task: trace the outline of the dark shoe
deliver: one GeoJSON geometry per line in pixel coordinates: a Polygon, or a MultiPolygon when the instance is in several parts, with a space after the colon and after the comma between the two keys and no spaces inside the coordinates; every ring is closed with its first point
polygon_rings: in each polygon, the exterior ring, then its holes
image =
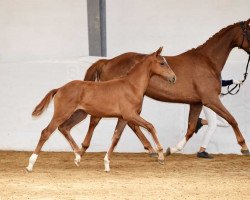
{"type": "Polygon", "coordinates": [[[206,152],[204,150],[203,152],[199,152],[197,153],[197,157],[200,158],[212,159],[213,157],[206,152]]]}
{"type": "Polygon", "coordinates": [[[203,118],[198,118],[198,121],[196,125],[195,132],[196,134],[199,130],[203,125],[202,122],[201,124],[202,119],[203,118]]]}

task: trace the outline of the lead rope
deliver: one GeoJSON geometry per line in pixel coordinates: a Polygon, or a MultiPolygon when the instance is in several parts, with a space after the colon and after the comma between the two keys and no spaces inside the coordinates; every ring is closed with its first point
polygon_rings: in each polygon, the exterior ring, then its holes
{"type": "MultiPolygon", "coordinates": [[[[240,90],[241,86],[241,84],[237,84],[231,88],[230,89],[230,84],[227,88],[227,92],[225,93],[221,93],[221,95],[229,95],[227,94],[233,95],[237,94],[240,90]]],[[[249,52],[248,62],[247,60],[246,70],[244,74],[243,73],[244,79],[242,81],[243,84],[247,78],[248,72],[248,68],[250,60],[250,54],[249,52]]]]}

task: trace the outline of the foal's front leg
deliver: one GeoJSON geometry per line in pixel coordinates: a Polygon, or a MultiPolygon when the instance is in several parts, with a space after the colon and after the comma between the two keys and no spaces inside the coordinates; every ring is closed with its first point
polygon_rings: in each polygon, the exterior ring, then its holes
{"type": "Polygon", "coordinates": [[[129,127],[132,129],[143,145],[144,147],[144,149],[148,150],[150,158],[151,157],[158,157],[158,155],[147,138],[145,136],[141,130],[140,130],[139,126],[136,126],[132,124],[128,123],[129,127]]]}
{"type": "Polygon", "coordinates": [[[158,159],[158,160],[162,165],[164,162],[163,148],[159,141],[157,134],[153,125],[145,120],[137,114],[132,114],[134,115],[130,116],[127,118],[126,119],[128,122],[138,126],[141,126],[145,128],[150,132],[155,143],[157,147],[158,159]]]}
{"type": "Polygon", "coordinates": [[[78,166],[80,165],[81,157],[81,151],[76,143],[70,134],[70,130],[77,124],[83,120],[87,117],[87,113],[85,111],[81,110],[77,110],[71,115],[69,119],[68,119],[59,126],[58,129],[64,136],[67,140],[71,146],[75,154],[75,158],[74,161],[77,167],[78,166]]]}
{"type": "Polygon", "coordinates": [[[101,118],[96,117],[92,116],[91,115],[89,127],[86,135],[83,142],[82,143],[81,155],[82,157],[84,153],[85,153],[89,146],[92,138],[95,127],[96,127],[101,119],[101,118]]]}
{"type": "Polygon", "coordinates": [[[120,139],[122,133],[124,129],[127,124],[127,121],[123,120],[124,119],[119,118],[116,126],[115,131],[112,138],[112,143],[109,149],[104,158],[104,162],[105,170],[103,171],[109,172],[110,170],[110,164],[109,166],[111,155],[113,152],[120,139]]]}
{"type": "Polygon", "coordinates": [[[75,154],[75,158],[74,161],[77,167],[79,167],[81,159],[81,151],[76,143],[70,134],[70,132],[71,128],[86,118],[88,114],[84,111],[82,110],[78,110],[71,115],[69,119],[68,119],[64,122],[58,128],[58,130],[62,133],[69,143],[75,154]]]}

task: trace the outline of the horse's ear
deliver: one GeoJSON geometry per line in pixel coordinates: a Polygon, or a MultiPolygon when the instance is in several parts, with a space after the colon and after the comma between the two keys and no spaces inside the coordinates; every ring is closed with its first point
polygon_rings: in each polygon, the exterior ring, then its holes
{"type": "Polygon", "coordinates": [[[157,57],[158,56],[161,54],[163,47],[161,47],[155,52],[157,57]]]}
{"type": "Polygon", "coordinates": [[[250,25],[250,17],[246,22],[249,27],[250,25]]]}

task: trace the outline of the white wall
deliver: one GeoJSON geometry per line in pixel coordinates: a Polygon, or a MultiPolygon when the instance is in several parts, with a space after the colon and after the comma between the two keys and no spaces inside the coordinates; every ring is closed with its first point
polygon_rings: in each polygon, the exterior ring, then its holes
{"type": "MultiPolygon", "coordinates": [[[[86,7],[86,1],[75,0],[71,1],[61,0],[41,1],[9,1],[1,0],[0,5],[0,100],[1,105],[0,110],[1,123],[0,130],[1,137],[0,144],[0,150],[34,150],[42,129],[48,124],[53,112],[53,103],[49,108],[39,119],[31,119],[31,113],[35,106],[48,91],[74,79],[81,79],[86,70],[97,58],[85,57],[88,53],[86,7]]],[[[107,0],[107,36],[108,56],[111,57],[127,51],[134,51],[148,53],[163,45],[165,55],[174,55],[195,47],[204,42],[212,35],[223,27],[241,20],[249,19],[250,4],[246,1],[201,1],[196,0],[186,1],[165,1],[119,0],[113,1],[107,0]]],[[[158,132],[160,140],[165,148],[170,145],[176,144],[178,140],[184,136],[187,124],[188,106],[179,104],[162,103],[146,98],[144,103],[142,115],[146,119],[154,124],[158,132]]],[[[250,143],[250,119],[246,116],[250,115],[250,108],[248,104],[250,99],[249,86],[250,87],[248,79],[236,97],[226,97],[222,100],[236,118],[249,145],[250,143]]],[[[218,128],[208,148],[209,152],[236,153],[240,152],[232,128],[218,128]]],[[[104,119],[97,128],[89,151],[103,151],[107,149],[116,123],[116,119],[104,119]]],[[[223,73],[223,78],[242,78],[247,57],[245,52],[235,49],[230,56],[223,73]]],[[[142,146],[131,131],[127,127],[118,146],[117,151],[144,151],[142,146]]],[[[57,130],[45,145],[44,150],[69,151],[70,147],[57,130]]],[[[87,129],[89,119],[72,129],[72,134],[79,146],[87,129]]],[[[204,128],[200,132],[191,139],[184,152],[189,153],[197,152],[204,128]]]]}
{"type": "Polygon", "coordinates": [[[86,1],[80,0],[69,1],[69,0],[1,0],[0,3],[0,25],[1,29],[0,34],[0,61],[4,62],[15,61],[25,61],[51,59],[63,59],[88,55],[88,37],[86,3],[86,1]]]}

